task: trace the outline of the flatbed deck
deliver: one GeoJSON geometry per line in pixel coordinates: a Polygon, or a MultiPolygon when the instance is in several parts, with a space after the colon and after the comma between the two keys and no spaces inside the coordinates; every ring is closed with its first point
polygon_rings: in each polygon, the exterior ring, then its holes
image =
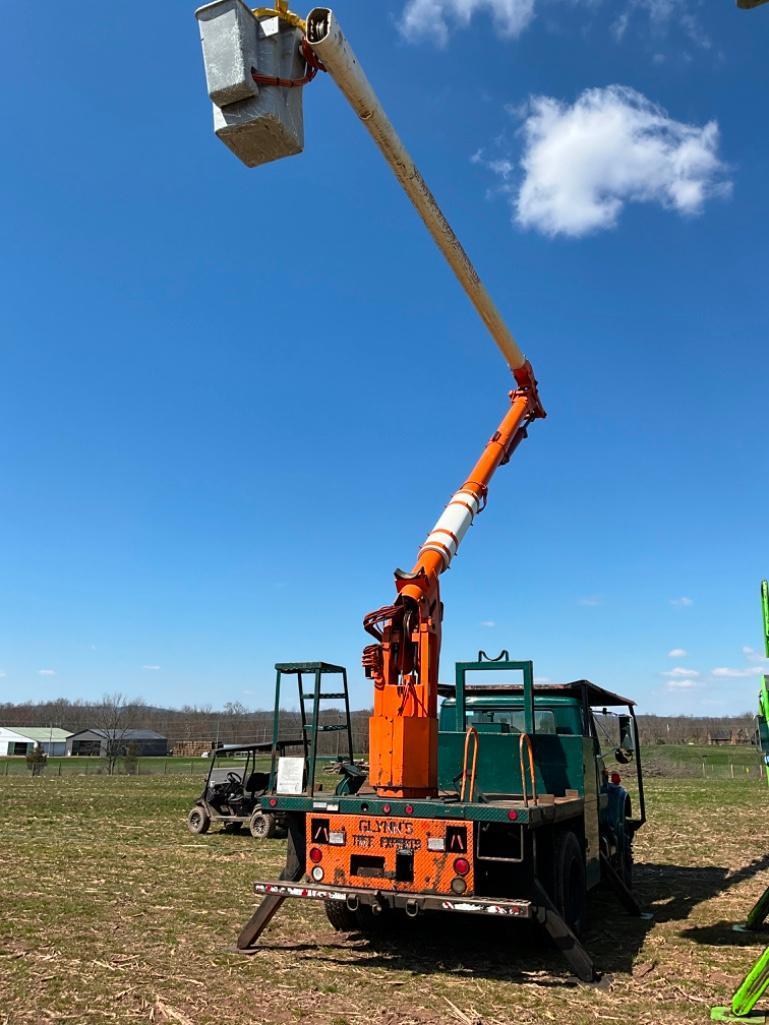
{"type": "Polygon", "coordinates": [[[512,821],[534,827],[570,819],[583,813],[585,800],[577,791],[568,791],[563,795],[539,794],[536,799],[530,797],[526,801],[522,795],[486,795],[482,801],[462,802],[453,794],[444,794],[435,799],[407,801],[383,799],[367,787],[353,796],[322,795],[308,796],[270,796],[267,811],[304,812],[322,811],[370,817],[390,817],[470,819],[476,821],[512,821]]]}

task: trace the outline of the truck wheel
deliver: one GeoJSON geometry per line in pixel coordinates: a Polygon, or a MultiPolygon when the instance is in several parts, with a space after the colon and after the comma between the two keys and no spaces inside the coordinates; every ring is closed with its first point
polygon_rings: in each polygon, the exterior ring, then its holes
{"type": "Polygon", "coordinates": [[[266,814],[257,809],[253,813],[249,821],[249,828],[252,836],[257,839],[269,839],[275,836],[276,830],[275,815],[268,813],[266,814]]]}
{"type": "Polygon", "coordinates": [[[211,820],[206,810],[200,806],[195,806],[189,813],[187,817],[187,826],[190,832],[198,835],[207,833],[211,824],[211,820]]]}
{"type": "Polygon", "coordinates": [[[357,912],[350,910],[343,902],[332,900],[326,900],[324,903],[326,915],[331,925],[336,931],[345,932],[354,932],[360,929],[357,912]]]}
{"type": "Polygon", "coordinates": [[[574,832],[566,831],[558,836],[555,846],[554,857],[554,901],[561,915],[575,935],[579,936],[585,927],[587,908],[587,897],[586,876],[583,849],[574,832]]]}

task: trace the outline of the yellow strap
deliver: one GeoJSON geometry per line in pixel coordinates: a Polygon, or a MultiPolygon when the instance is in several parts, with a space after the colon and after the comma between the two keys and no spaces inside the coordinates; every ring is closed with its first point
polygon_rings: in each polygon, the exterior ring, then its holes
{"type": "Polygon", "coordinates": [[[277,17],[291,25],[306,32],[306,21],[288,9],[288,0],[276,0],[276,4],[275,8],[263,7],[256,7],[252,12],[256,18],[271,17],[277,17]]]}

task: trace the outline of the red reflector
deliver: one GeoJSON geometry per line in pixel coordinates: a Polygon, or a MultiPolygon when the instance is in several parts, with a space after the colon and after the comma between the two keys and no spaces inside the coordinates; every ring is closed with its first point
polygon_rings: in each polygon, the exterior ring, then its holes
{"type": "Polygon", "coordinates": [[[276,798],[271,798],[270,797],[269,802],[270,807],[275,807],[278,803],[276,798]]]}
{"type": "Polygon", "coordinates": [[[618,785],[621,783],[621,775],[617,772],[613,772],[610,777],[611,784],[618,785]]]}
{"type": "Polygon", "coordinates": [[[391,810],[391,806],[388,802],[382,806],[382,812],[385,814],[390,814],[391,810]]]}
{"type": "Polygon", "coordinates": [[[507,814],[508,819],[511,821],[517,820],[518,816],[518,812],[514,809],[510,809],[507,814]]]}
{"type": "Polygon", "coordinates": [[[309,851],[309,857],[311,861],[315,864],[319,863],[322,859],[323,853],[320,848],[316,847],[311,847],[309,851]]]}
{"type": "Polygon", "coordinates": [[[406,815],[412,815],[414,810],[413,806],[409,804],[407,805],[406,805],[404,810],[406,815]]]}
{"type": "Polygon", "coordinates": [[[461,858],[456,858],[453,864],[453,868],[458,875],[464,876],[470,873],[470,865],[467,859],[461,858]]]}

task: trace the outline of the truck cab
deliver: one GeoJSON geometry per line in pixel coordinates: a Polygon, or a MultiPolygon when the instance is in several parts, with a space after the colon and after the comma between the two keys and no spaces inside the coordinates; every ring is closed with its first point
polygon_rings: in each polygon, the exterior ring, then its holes
{"type": "MultiPolygon", "coordinates": [[[[564,806],[576,798],[581,807],[579,814],[562,819],[562,826],[538,834],[537,860],[547,863],[539,868],[554,890],[559,830],[566,828],[576,836],[583,857],[586,892],[603,881],[607,861],[628,889],[632,884],[632,838],[645,821],[643,782],[633,702],[585,680],[564,684],[531,685],[532,709],[527,713],[525,684],[495,682],[471,684],[464,681],[458,708],[456,687],[444,686],[439,721],[439,777],[442,788],[453,786],[460,745],[464,745],[469,730],[476,734],[475,799],[491,802],[506,794],[526,792],[527,782],[532,800],[564,806]]],[[[503,874],[496,867],[500,862],[490,862],[476,874],[476,887],[498,891],[504,883],[518,889],[525,879],[514,880],[509,862],[503,874]]],[[[497,857],[510,849],[511,833],[481,825],[477,848],[488,857],[497,857]]],[[[522,866],[527,860],[524,850],[518,850],[522,866]]]]}

